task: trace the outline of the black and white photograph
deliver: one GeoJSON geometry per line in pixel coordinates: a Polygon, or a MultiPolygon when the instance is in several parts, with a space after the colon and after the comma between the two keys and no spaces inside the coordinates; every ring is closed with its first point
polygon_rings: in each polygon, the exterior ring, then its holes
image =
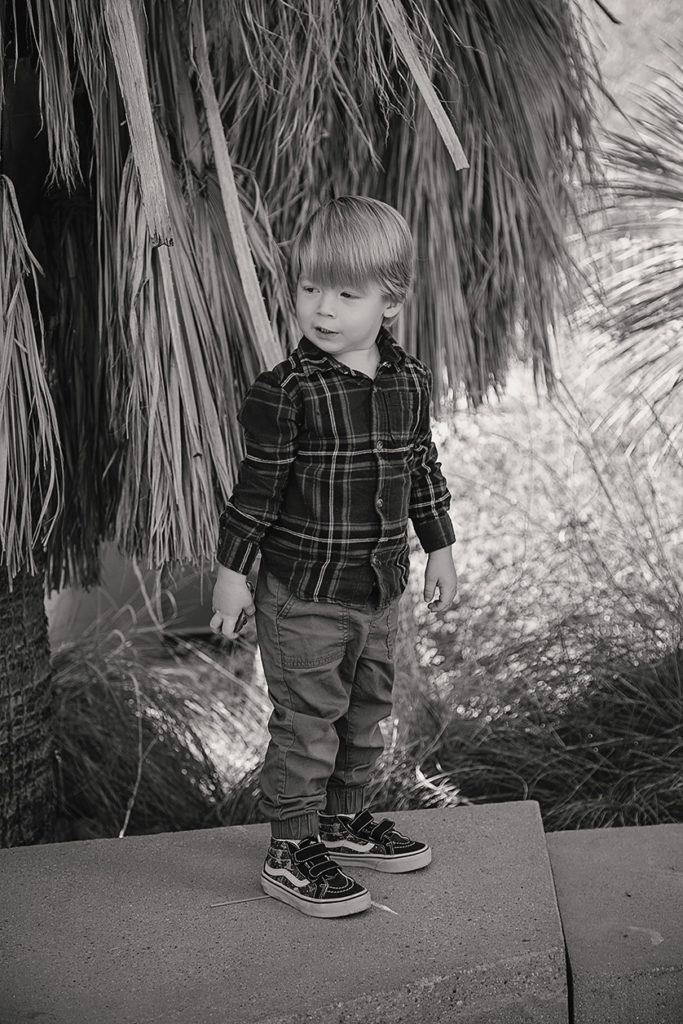
{"type": "Polygon", "coordinates": [[[683,5],[665,0],[0,0],[0,1024],[683,1024],[683,5]]]}

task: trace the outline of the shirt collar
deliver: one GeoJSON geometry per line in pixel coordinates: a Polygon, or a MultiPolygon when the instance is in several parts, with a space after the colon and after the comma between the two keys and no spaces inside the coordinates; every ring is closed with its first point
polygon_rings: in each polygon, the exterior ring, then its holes
{"type": "MultiPolygon", "coordinates": [[[[302,337],[296,350],[300,358],[303,371],[308,375],[314,372],[323,372],[327,370],[338,370],[341,365],[339,361],[321,351],[316,345],[306,338],[302,337]]],[[[381,326],[376,340],[380,355],[380,363],[388,363],[398,368],[402,366],[406,357],[404,352],[386,328],[381,326]]]]}

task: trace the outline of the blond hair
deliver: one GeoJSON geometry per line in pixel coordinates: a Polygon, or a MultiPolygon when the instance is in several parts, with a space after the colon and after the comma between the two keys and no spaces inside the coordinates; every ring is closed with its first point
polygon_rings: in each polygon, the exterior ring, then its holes
{"type": "Polygon", "coordinates": [[[293,244],[291,259],[291,271],[295,284],[302,277],[326,285],[344,284],[359,288],[371,281],[378,285],[387,299],[397,303],[405,300],[413,278],[414,261],[413,242],[409,227],[399,212],[392,207],[378,200],[360,196],[342,196],[330,200],[317,209],[308,221],[293,244]]]}

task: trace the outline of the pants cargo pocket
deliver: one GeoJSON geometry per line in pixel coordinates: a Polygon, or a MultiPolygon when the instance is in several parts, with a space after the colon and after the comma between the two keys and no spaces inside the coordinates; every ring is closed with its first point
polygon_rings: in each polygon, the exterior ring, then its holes
{"type": "Polygon", "coordinates": [[[305,601],[281,588],[284,599],[278,602],[275,624],[283,668],[308,668],[336,663],[343,657],[347,630],[344,623],[345,609],[337,605],[305,601]]]}

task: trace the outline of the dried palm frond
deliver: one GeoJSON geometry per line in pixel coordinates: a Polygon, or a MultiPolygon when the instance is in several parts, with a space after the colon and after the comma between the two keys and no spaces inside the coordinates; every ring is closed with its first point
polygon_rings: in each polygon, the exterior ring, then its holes
{"type": "MultiPolygon", "coordinates": [[[[403,9],[437,92],[461,134],[471,169],[457,175],[435,127],[433,115],[417,95],[412,77],[390,46],[374,52],[385,31],[380,18],[373,28],[346,8],[316,20],[316,3],[281,12],[280,5],[260,4],[215,72],[231,145],[238,161],[252,168],[262,189],[277,236],[288,241],[317,202],[331,194],[356,191],[375,195],[397,206],[407,217],[418,239],[419,272],[415,298],[399,323],[402,342],[438,370],[437,397],[442,398],[461,387],[474,403],[504,382],[509,355],[521,347],[532,356],[536,378],[552,387],[551,344],[559,307],[560,285],[572,267],[565,240],[568,223],[577,217],[582,185],[591,178],[595,92],[600,82],[579,6],[571,1],[550,9],[538,0],[519,0],[493,8],[477,3],[442,2],[425,9],[415,4],[403,9]],[[346,18],[360,29],[353,51],[359,54],[355,105],[346,104],[338,82],[354,74],[344,25],[337,22],[346,18]],[[264,63],[253,57],[258,30],[266,38],[264,63]],[[316,88],[310,88],[310,71],[315,70],[316,88]],[[377,67],[377,80],[369,81],[371,67],[377,67]]],[[[237,19],[243,7],[237,3],[230,9],[237,19]]]]}
{"type": "Polygon", "coordinates": [[[55,522],[47,520],[51,499],[55,496],[59,508],[61,458],[58,424],[43,365],[43,329],[42,320],[31,301],[29,290],[36,296],[39,267],[28,246],[11,181],[0,174],[0,556],[9,573],[10,582],[24,563],[35,574],[34,546],[42,540],[41,533],[49,534],[55,522]]]}
{"type": "MultiPolygon", "coordinates": [[[[212,557],[218,514],[230,491],[241,452],[235,417],[239,396],[264,363],[262,338],[251,326],[250,309],[236,271],[234,249],[213,172],[208,164],[188,68],[174,33],[172,11],[131,28],[131,8],[122,26],[122,7],[108,8],[109,36],[114,40],[130,118],[138,121],[138,181],[125,170],[126,147],[120,131],[121,109],[104,24],[99,15],[77,71],[88,81],[87,94],[93,109],[91,179],[71,201],[57,193],[42,209],[42,247],[50,261],[49,288],[43,289],[42,303],[48,309],[51,374],[62,417],[70,435],[68,457],[69,509],[49,552],[49,579],[54,588],[77,580],[89,586],[97,578],[99,541],[115,535],[130,554],[140,553],[144,530],[150,525],[154,540],[145,551],[157,560],[212,557]],[[156,108],[162,85],[185,97],[174,125],[183,124],[183,138],[171,137],[175,150],[181,140],[192,147],[184,164],[172,171],[168,143],[162,138],[164,170],[148,138],[151,122],[146,86],[139,48],[135,76],[126,60],[135,55],[138,36],[147,44],[145,55],[157,77],[151,88],[156,108]],[[173,210],[174,227],[184,236],[170,259],[152,253],[143,220],[122,270],[119,260],[122,221],[149,188],[147,211],[166,208],[152,215],[152,235],[170,237],[169,200],[173,210]],[[142,320],[138,334],[129,330],[137,311],[125,309],[148,274],[154,279],[155,301],[148,308],[160,316],[160,325],[142,320]],[[161,32],[172,59],[169,78],[163,81],[152,32],[161,32]],[[146,353],[149,387],[136,388],[140,350],[146,353]],[[137,460],[147,451],[147,470],[141,474],[137,460]],[[158,458],[163,444],[173,455],[164,463],[158,458]],[[207,470],[200,470],[199,460],[206,444],[207,470]],[[153,352],[160,337],[165,355],[153,352]],[[142,270],[130,291],[127,282],[142,270]],[[156,437],[159,415],[165,427],[156,437]],[[168,387],[159,374],[170,372],[168,387]],[[132,522],[121,525],[132,508],[132,522]]],[[[274,323],[283,338],[291,334],[292,308],[279,253],[254,181],[238,171],[239,201],[274,323]]],[[[61,35],[69,35],[68,10],[57,5],[50,16],[61,19],[61,35]]],[[[81,35],[84,3],[72,6],[74,36],[81,35]]],[[[62,173],[63,184],[72,189],[75,177],[62,173]]],[[[170,96],[164,111],[175,110],[170,96]]],[[[43,8],[35,23],[45,24],[43,8]]]]}
{"type": "Polygon", "coordinates": [[[106,336],[98,321],[98,303],[82,302],[83,295],[97,295],[99,280],[96,210],[94,202],[82,194],[68,198],[59,193],[45,203],[39,231],[33,231],[36,255],[46,269],[39,283],[40,300],[45,326],[45,345],[48,377],[62,443],[63,507],[59,516],[53,499],[54,528],[49,547],[48,579],[57,590],[65,579],[78,579],[88,587],[99,578],[100,542],[104,538],[119,497],[118,468],[121,448],[111,429],[112,416],[107,386],[107,365],[106,336]]]}
{"type": "Polygon", "coordinates": [[[454,3],[443,0],[440,40],[451,76],[437,75],[435,82],[446,104],[456,115],[471,168],[464,174],[454,176],[429,118],[419,109],[413,134],[400,122],[385,154],[386,176],[376,176],[372,185],[378,195],[405,211],[418,240],[418,276],[415,299],[404,318],[402,340],[437,370],[437,395],[444,397],[461,387],[472,402],[481,401],[491,389],[502,386],[511,354],[531,354],[536,379],[552,388],[551,361],[553,331],[558,318],[562,279],[573,271],[566,243],[567,225],[577,218],[581,188],[594,172],[592,161],[595,79],[594,60],[576,3],[552,5],[526,0],[491,6],[472,1],[454,3]]]}
{"type": "Polygon", "coordinates": [[[73,189],[80,177],[78,141],[75,120],[71,51],[69,38],[70,18],[67,12],[65,0],[34,0],[27,5],[28,18],[35,42],[39,65],[41,100],[41,108],[46,116],[44,121],[50,158],[51,180],[64,182],[68,189],[73,189]]]}
{"type": "Polygon", "coordinates": [[[144,61],[134,15],[130,0],[105,0],[104,11],[109,43],[116,67],[118,83],[126,110],[131,149],[140,183],[140,192],[153,245],[173,245],[172,230],[158,146],[144,61]]]}
{"type": "Polygon", "coordinates": [[[428,109],[436,127],[444,142],[456,170],[462,170],[469,166],[461,144],[438,98],[430,78],[422,64],[420,57],[406,24],[402,8],[391,0],[377,0],[393,38],[404,59],[428,109]]]}
{"type": "MultiPolygon", "coordinates": [[[[401,340],[436,369],[437,399],[461,390],[475,403],[504,381],[507,360],[523,329],[538,377],[548,373],[559,280],[568,267],[563,232],[590,157],[594,65],[575,0],[550,7],[541,0],[513,0],[508,4],[351,0],[347,3],[204,0],[207,51],[204,55],[199,0],[132,0],[95,6],[91,0],[27,0],[30,34],[39,61],[42,107],[51,147],[52,190],[78,188],[78,200],[94,208],[95,249],[74,226],[69,237],[70,266],[87,259],[98,271],[75,275],[95,291],[81,300],[98,313],[93,348],[100,353],[112,438],[92,444],[99,472],[106,451],[108,487],[119,487],[120,499],[86,510],[96,491],[85,486],[79,515],[92,524],[81,536],[92,554],[99,534],[151,563],[212,557],[217,513],[231,488],[241,448],[235,414],[244,388],[266,359],[271,327],[285,349],[296,340],[283,256],[295,232],[317,203],[331,194],[359,192],[384,198],[406,214],[416,234],[421,267],[415,297],[403,318],[401,340]],[[243,223],[268,313],[253,330],[256,291],[248,301],[236,258],[247,255],[239,221],[243,223]],[[462,142],[471,169],[459,174],[434,122],[441,105],[462,142]],[[142,203],[147,203],[152,234],[175,238],[172,251],[154,252],[142,203]],[[232,171],[239,199],[237,210],[221,196],[232,171]],[[214,92],[225,136],[216,122],[214,92]]],[[[90,579],[94,558],[78,547],[76,520],[62,531],[51,562],[55,579],[90,579]]],[[[50,336],[53,379],[64,381],[74,352],[85,350],[86,341],[68,346],[58,325],[50,336]]],[[[47,276],[57,294],[75,304],[79,297],[59,279],[67,266],[54,266],[47,276]]],[[[94,319],[64,309],[64,322],[89,330],[94,319]]],[[[71,430],[81,415],[65,416],[71,430]]],[[[92,432],[107,430],[102,418],[92,432]]]]}
{"type": "MultiPolygon", "coordinates": [[[[379,5],[360,0],[344,5],[322,4],[317,0],[295,5],[238,0],[228,5],[207,5],[207,23],[213,27],[214,77],[230,145],[238,164],[250,168],[256,176],[270,212],[276,236],[284,242],[290,240],[320,200],[341,192],[356,192],[367,186],[367,166],[381,167],[386,137],[394,118],[411,120],[415,106],[415,84],[379,5]]],[[[434,25],[430,7],[419,1],[403,8],[406,38],[427,79],[439,61],[438,24],[434,25]]]]}
{"type": "MultiPolygon", "coordinates": [[[[192,265],[192,253],[179,244],[171,266],[167,247],[155,248],[150,241],[133,161],[129,159],[124,170],[118,256],[121,283],[120,314],[124,370],[128,399],[120,411],[118,431],[126,439],[121,498],[117,516],[117,539],[126,551],[143,556],[148,541],[151,564],[160,565],[169,549],[181,560],[192,557],[195,542],[204,549],[207,510],[213,506],[211,470],[215,465],[224,488],[230,472],[222,445],[214,452],[208,444],[218,428],[220,417],[203,366],[196,368],[190,364],[190,351],[204,338],[213,340],[213,324],[197,301],[197,282],[192,265]]],[[[175,234],[188,233],[187,228],[174,217],[175,234]]],[[[184,219],[184,208],[176,197],[175,205],[184,219]]],[[[166,183],[174,188],[171,170],[166,183]]]]}
{"type": "MultiPolygon", "coordinates": [[[[154,247],[149,239],[132,161],[128,161],[123,177],[118,257],[121,288],[120,329],[110,358],[117,357],[122,378],[112,384],[111,405],[116,410],[116,396],[125,393],[128,401],[115,412],[116,432],[125,447],[116,537],[123,550],[146,558],[150,567],[172,559],[197,562],[214,552],[219,514],[230,494],[241,454],[241,438],[235,428],[238,379],[246,387],[244,365],[250,380],[260,367],[259,347],[243,352],[239,338],[250,331],[249,311],[241,289],[217,183],[210,177],[203,192],[196,184],[191,195],[185,195],[166,148],[160,147],[176,243],[172,250],[154,247]]],[[[259,231],[256,216],[249,219],[254,250],[272,274],[282,273],[268,233],[259,231]]],[[[272,307],[285,320],[290,314],[289,307],[280,309],[275,292],[272,307]]]]}

